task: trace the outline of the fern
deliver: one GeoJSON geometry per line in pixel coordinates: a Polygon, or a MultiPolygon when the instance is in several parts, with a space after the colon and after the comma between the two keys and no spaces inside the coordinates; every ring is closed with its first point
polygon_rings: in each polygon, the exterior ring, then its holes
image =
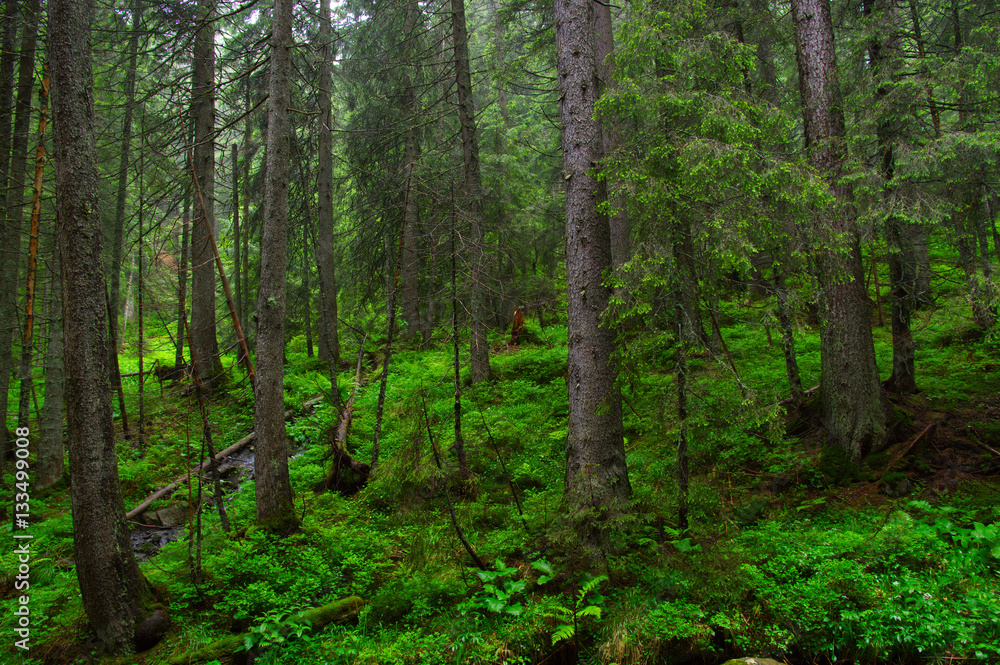
{"type": "Polygon", "coordinates": [[[604,600],[603,596],[596,593],[590,597],[588,605],[588,595],[596,591],[600,584],[608,579],[607,576],[601,575],[584,583],[578,592],[573,607],[556,606],[551,608],[553,612],[545,615],[555,618],[563,623],[558,624],[552,636],[552,642],[553,646],[561,641],[572,639],[576,641],[578,633],[580,620],[589,617],[599,621],[603,612],[600,605],[604,600]]]}

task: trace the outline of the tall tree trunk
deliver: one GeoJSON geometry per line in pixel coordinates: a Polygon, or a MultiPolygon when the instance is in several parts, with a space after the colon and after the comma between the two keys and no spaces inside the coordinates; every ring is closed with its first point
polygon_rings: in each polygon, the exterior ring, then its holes
{"type": "Polygon", "coordinates": [[[859,461],[867,452],[883,447],[886,437],[886,407],[879,382],[870,321],[870,301],[865,291],[859,242],[853,215],[850,186],[840,182],[845,166],[845,126],[837,77],[833,30],[829,0],[792,0],[792,10],[807,149],[811,165],[828,179],[837,204],[819,215],[817,255],[821,313],[824,323],[821,335],[821,387],[823,419],[831,442],[843,449],[852,460],[859,461]]]}
{"type": "Polygon", "coordinates": [[[332,147],[332,67],[333,49],[330,11],[329,2],[320,0],[320,27],[321,57],[318,83],[320,116],[319,120],[317,185],[318,195],[316,249],[316,258],[320,288],[320,299],[321,355],[328,362],[328,371],[333,391],[337,392],[337,376],[340,361],[339,352],[338,317],[336,267],[333,244],[333,180],[332,147]]]}
{"type": "MultiPolygon", "coordinates": [[[[4,485],[2,471],[8,448],[6,421],[8,406],[8,393],[12,363],[13,338],[16,325],[16,298],[13,286],[16,282],[16,269],[19,257],[14,242],[19,242],[20,230],[6,223],[6,215],[0,212],[0,287],[0,415],[3,425],[0,429],[0,485],[4,485]]],[[[14,72],[16,61],[16,36],[18,5],[17,0],[7,0],[4,6],[2,29],[0,40],[0,123],[0,211],[7,211],[10,171],[11,125],[10,121],[14,104],[14,72]]],[[[7,507],[5,503],[0,508],[0,517],[6,516],[7,507]]]]}
{"type": "MultiPolygon", "coordinates": [[[[892,373],[885,385],[887,390],[904,395],[916,392],[915,371],[915,346],[910,325],[916,287],[916,268],[911,239],[913,234],[907,221],[893,214],[886,220],[886,237],[890,249],[888,259],[891,302],[891,324],[893,347],[892,373]]],[[[889,80],[897,79],[901,44],[895,7],[886,1],[867,0],[864,5],[864,14],[871,19],[873,9],[877,12],[876,21],[882,21],[886,25],[875,25],[874,37],[869,47],[868,58],[876,88],[876,108],[886,108],[889,80]]],[[[895,165],[894,150],[898,125],[894,118],[901,110],[890,107],[883,111],[886,115],[878,120],[876,130],[879,164],[886,198],[891,200],[895,165]]]]}
{"type": "Polygon", "coordinates": [[[555,9],[562,145],[566,211],[569,353],[567,377],[569,404],[565,496],[578,532],[592,557],[600,561],[610,526],[606,521],[611,512],[624,509],[631,492],[626,465],[622,423],[621,397],[612,356],[615,340],[611,329],[601,325],[601,317],[608,305],[611,293],[602,280],[603,271],[612,264],[609,221],[597,208],[604,199],[604,187],[591,172],[602,156],[602,136],[594,114],[599,87],[593,31],[592,0],[556,0],[555,9]]]}
{"type": "Polygon", "coordinates": [[[273,15],[266,157],[267,167],[264,196],[265,212],[262,231],[260,286],[257,306],[258,324],[256,351],[258,379],[255,394],[256,470],[257,522],[267,529],[283,533],[297,526],[288,469],[288,447],[284,418],[283,374],[286,285],[289,162],[290,144],[288,110],[290,103],[293,0],[275,0],[273,15]]]}
{"type": "MultiPolygon", "coordinates": [[[[302,274],[302,286],[304,301],[304,314],[303,321],[306,340],[307,357],[312,358],[314,354],[312,331],[311,293],[310,278],[311,269],[309,251],[312,223],[309,211],[309,202],[305,202],[305,218],[302,230],[303,253],[302,274]]],[[[332,383],[332,388],[336,391],[337,385],[332,383]]]]}
{"type": "MultiPolygon", "coordinates": [[[[4,184],[6,188],[6,209],[2,210],[6,242],[2,250],[6,253],[0,283],[0,298],[6,300],[8,318],[2,322],[4,339],[0,339],[0,366],[3,375],[0,379],[0,391],[2,395],[3,416],[7,413],[7,391],[9,387],[13,341],[19,318],[16,314],[18,303],[23,222],[23,212],[29,160],[27,148],[34,88],[35,49],[39,16],[39,0],[31,0],[22,5],[22,24],[21,46],[17,78],[17,94],[10,148],[9,179],[4,184]]],[[[24,377],[25,361],[30,372],[30,352],[24,357],[23,345],[19,372],[24,377]]],[[[30,391],[30,382],[28,391],[21,400],[24,404],[24,409],[19,408],[19,419],[22,413],[26,416],[30,391]]],[[[3,152],[2,158],[5,162],[9,153],[3,152]]]]}
{"type": "Polygon", "coordinates": [[[48,121],[48,102],[49,80],[47,72],[42,81],[39,92],[39,117],[35,172],[32,193],[32,203],[29,230],[29,242],[25,313],[25,327],[22,342],[19,373],[20,377],[18,422],[20,427],[29,428],[30,398],[33,393],[32,366],[34,339],[33,334],[38,250],[43,178],[45,163],[45,134],[48,121]]]}
{"type": "MultiPolygon", "coordinates": [[[[420,6],[416,0],[406,0],[404,10],[404,39],[403,48],[404,70],[403,114],[406,122],[404,136],[405,172],[412,173],[416,167],[421,151],[417,129],[419,121],[420,107],[413,75],[417,71],[416,54],[416,32],[422,18],[420,6]]],[[[405,200],[403,213],[406,217],[404,231],[403,253],[401,257],[401,313],[406,324],[407,336],[412,337],[421,334],[422,321],[419,310],[419,275],[418,198],[411,190],[405,200]]]]}
{"type": "Polygon", "coordinates": [[[215,212],[215,80],[215,59],[214,46],[216,1],[212,0],[198,0],[198,20],[193,49],[193,80],[192,103],[194,119],[194,139],[193,162],[194,174],[204,202],[204,211],[199,205],[195,205],[195,217],[200,220],[193,224],[191,243],[192,291],[191,296],[191,315],[192,359],[201,369],[202,386],[209,391],[215,388],[217,377],[221,377],[222,369],[217,340],[216,307],[216,272],[210,235],[216,227],[215,212]],[[208,224],[199,219],[206,216],[208,224]]]}
{"type": "MultiPolygon", "coordinates": [[[[595,52],[599,89],[598,94],[599,98],[613,83],[614,64],[613,59],[614,49],[613,28],[611,12],[611,4],[602,0],[592,0],[595,38],[595,52]]],[[[609,219],[611,238],[612,260],[613,266],[618,267],[624,264],[631,256],[631,241],[628,217],[621,202],[611,197],[613,212],[609,219]]],[[[621,128],[617,123],[610,125],[605,124],[601,127],[603,152],[607,154],[613,151],[621,141],[621,128]]]]}
{"type": "MultiPolygon", "coordinates": [[[[125,224],[128,179],[131,149],[131,139],[135,100],[135,90],[141,8],[140,0],[132,0],[130,9],[131,19],[128,47],[128,66],[125,76],[125,98],[120,143],[116,205],[110,242],[110,254],[108,261],[110,315],[111,319],[110,325],[117,331],[120,294],[120,279],[122,260],[123,237],[125,224]]],[[[119,349],[113,348],[110,353],[117,353],[119,349]]],[[[116,381],[118,377],[112,377],[112,382],[116,381]]]]}
{"type": "Polygon", "coordinates": [[[178,277],[177,322],[175,361],[175,368],[179,368],[185,364],[184,356],[185,324],[187,317],[187,308],[186,301],[188,274],[188,261],[190,253],[190,205],[191,197],[188,193],[184,197],[178,277]]]}
{"type": "Polygon", "coordinates": [[[470,365],[472,382],[477,383],[489,380],[490,376],[489,345],[485,321],[486,311],[485,265],[483,246],[485,235],[485,222],[477,131],[474,113],[464,0],[451,0],[451,11],[454,46],[454,63],[457,91],[459,120],[463,154],[464,184],[462,212],[468,215],[470,226],[470,236],[468,253],[470,268],[470,365]]]}
{"type": "Polygon", "coordinates": [[[232,188],[232,227],[231,234],[234,252],[235,305],[237,314],[242,326],[246,327],[246,321],[243,317],[243,294],[241,274],[242,270],[242,236],[240,228],[240,190],[238,162],[238,145],[234,142],[231,146],[232,188]]]}
{"type": "Polygon", "coordinates": [[[44,399],[39,426],[39,449],[35,485],[38,490],[43,490],[57,483],[63,476],[65,471],[63,438],[64,434],[65,399],[64,350],[62,320],[62,292],[60,280],[60,264],[58,247],[53,245],[51,265],[51,291],[48,309],[48,330],[44,369],[44,399]]]}
{"type": "Polygon", "coordinates": [[[90,43],[91,3],[87,0],[49,0],[48,28],[54,117],[56,212],[63,280],[69,440],[75,563],[84,607],[92,628],[112,654],[132,653],[136,621],[141,621],[149,591],[132,550],[119,481],[113,429],[108,364],[108,326],[105,302],[106,289],[103,275],[90,43]]]}

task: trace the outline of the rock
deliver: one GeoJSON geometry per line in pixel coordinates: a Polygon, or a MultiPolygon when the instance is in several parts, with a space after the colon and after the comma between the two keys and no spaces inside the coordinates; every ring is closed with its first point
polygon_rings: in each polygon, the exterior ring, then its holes
{"type": "Polygon", "coordinates": [[[160,524],[165,527],[174,527],[186,524],[188,516],[188,511],[186,505],[177,503],[169,506],[156,512],[156,514],[160,524]]]}
{"type": "Polygon", "coordinates": [[[156,511],[147,511],[142,514],[140,519],[141,523],[148,525],[155,526],[160,526],[161,524],[158,516],[156,511]]]}
{"type": "Polygon", "coordinates": [[[725,665],[783,665],[783,664],[775,660],[769,658],[753,657],[744,657],[742,658],[732,659],[722,664],[725,665]]]}

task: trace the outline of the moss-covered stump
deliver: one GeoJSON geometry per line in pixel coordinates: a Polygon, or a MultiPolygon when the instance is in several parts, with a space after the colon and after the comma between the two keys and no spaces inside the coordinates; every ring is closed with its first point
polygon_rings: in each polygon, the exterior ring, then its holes
{"type": "MultiPolygon", "coordinates": [[[[330,624],[344,623],[357,616],[364,603],[361,598],[352,596],[304,612],[289,618],[286,623],[289,631],[292,627],[302,624],[308,625],[310,630],[318,630],[330,624]]],[[[196,650],[190,651],[169,659],[170,665],[185,665],[225,659],[244,647],[245,639],[251,634],[249,632],[224,637],[196,650]]]]}

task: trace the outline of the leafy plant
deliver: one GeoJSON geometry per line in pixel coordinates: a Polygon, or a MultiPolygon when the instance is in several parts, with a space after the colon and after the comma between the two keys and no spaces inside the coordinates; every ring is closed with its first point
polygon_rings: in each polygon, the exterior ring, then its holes
{"type": "Polygon", "coordinates": [[[558,625],[552,637],[553,646],[560,641],[573,639],[576,643],[581,620],[590,617],[601,619],[604,597],[595,592],[601,583],[608,579],[606,575],[601,575],[584,583],[577,593],[573,607],[557,606],[551,608],[552,613],[548,615],[564,622],[558,625]]]}

